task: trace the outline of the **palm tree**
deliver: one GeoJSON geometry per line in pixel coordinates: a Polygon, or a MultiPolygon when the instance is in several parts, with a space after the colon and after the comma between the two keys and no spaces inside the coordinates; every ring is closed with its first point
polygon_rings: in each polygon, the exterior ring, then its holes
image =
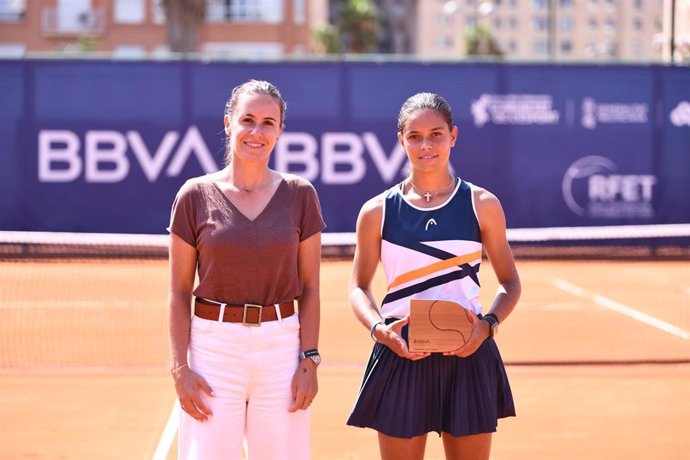
{"type": "Polygon", "coordinates": [[[488,27],[478,24],[467,32],[465,38],[466,42],[467,54],[475,56],[501,56],[505,53],[500,48],[493,36],[491,31],[488,27]]]}
{"type": "Polygon", "coordinates": [[[375,4],[370,0],[348,0],[341,13],[339,27],[341,36],[345,42],[345,49],[350,52],[355,53],[364,53],[372,51],[376,44],[378,38],[379,22],[378,10],[375,4]]]}
{"type": "Polygon", "coordinates": [[[206,0],[163,0],[163,5],[166,16],[168,44],[172,52],[188,53],[197,51],[199,30],[204,21],[206,9],[206,0]]]}

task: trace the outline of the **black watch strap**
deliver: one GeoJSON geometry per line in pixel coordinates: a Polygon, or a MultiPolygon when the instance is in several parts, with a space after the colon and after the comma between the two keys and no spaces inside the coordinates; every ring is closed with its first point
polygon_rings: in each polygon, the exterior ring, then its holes
{"type": "Polygon", "coordinates": [[[304,359],[310,359],[317,366],[319,365],[321,361],[321,357],[319,351],[316,349],[310,349],[304,351],[299,354],[300,361],[304,359]]]}
{"type": "Polygon", "coordinates": [[[499,324],[499,322],[498,318],[495,314],[491,313],[487,313],[489,314],[483,315],[481,319],[489,323],[490,327],[490,337],[494,337],[495,331],[495,330],[499,324]]]}

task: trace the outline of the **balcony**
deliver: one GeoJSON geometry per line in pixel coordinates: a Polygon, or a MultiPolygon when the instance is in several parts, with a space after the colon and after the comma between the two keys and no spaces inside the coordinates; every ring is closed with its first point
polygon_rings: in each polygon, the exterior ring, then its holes
{"type": "Polygon", "coordinates": [[[80,11],[73,11],[51,7],[47,7],[42,10],[41,25],[41,30],[44,36],[68,36],[91,35],[100,35],[104,32],[105,26],[105,14],[103,8],[93,8],[80,11]]]}

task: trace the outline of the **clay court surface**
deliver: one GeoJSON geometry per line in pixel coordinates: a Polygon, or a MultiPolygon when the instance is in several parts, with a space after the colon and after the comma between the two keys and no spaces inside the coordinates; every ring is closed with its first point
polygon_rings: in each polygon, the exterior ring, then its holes
{"type": "MultiPolygon", "coordinates": [[[[524,294],[514,314],[502,325],[497,339],[511,380],[519,416],[501,421],[493,443],[492,458],[525,460],[580,459],[687,459],[690,448],[690,363],[690,325],[690,264],[686,262],[518,261],[524,294]]],[[[176,400],[168,368],[166,313],[167,266],[165,261],[106,261],[72,262],[0,262],[0,459],[133,459],[176,458],[174,426],[168,422],[176,400]]],[[[321,349],[324,361],[319,370],[320,391],[313,409],[313,459],[376,459],[378,452],[375,432],[344,426],[354,400],[371,345],[367,330],[356,322],[347,302],[349,261],[325,261],[322,266],[322,316],[321,349]]],[[[488,262],[481,269],[485,305],[496,288],[488,262]]],[[[443,459],[440,440],[430,434],[426,459],[443,459]]],[[[382,293],[385,286],[379,272],[375,292],[382,293]]]]}

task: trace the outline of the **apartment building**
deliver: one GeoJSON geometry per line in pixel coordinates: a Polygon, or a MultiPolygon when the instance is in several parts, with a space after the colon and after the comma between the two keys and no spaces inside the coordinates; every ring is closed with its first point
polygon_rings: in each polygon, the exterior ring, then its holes
{"type": "MultiPolygon", "coordinates": [[[[478,24],[488,28],[507,57],[520,60],[597,61],[615,60],[648,62],[661,60],[664,46],[664,14],[668,7],[669,0],[494,0],[490,1],[472,0],[420,0],[418,7],[418,53],[425,56],[444,58],[456,58],[466,55],[465,33],[478,24]]],[[[675,0],[680,4],[689,4],[688,0],[675,0]]]]}
{"type": "MultiPolygon", "coordinates": [[[[21,56],[27,53],[97,51],[123,57],[145,57],[166,56],[169,51],[166,35],[165,12],[161,0],[0,0],[0,56],[21,56]]],[[[327,21],[327,0],[207,0],[205,21],[199,33],[199,51],[207,56],[250,58],[276,58],[307,53],[313,48],[313,30],[327,21]]]]}

